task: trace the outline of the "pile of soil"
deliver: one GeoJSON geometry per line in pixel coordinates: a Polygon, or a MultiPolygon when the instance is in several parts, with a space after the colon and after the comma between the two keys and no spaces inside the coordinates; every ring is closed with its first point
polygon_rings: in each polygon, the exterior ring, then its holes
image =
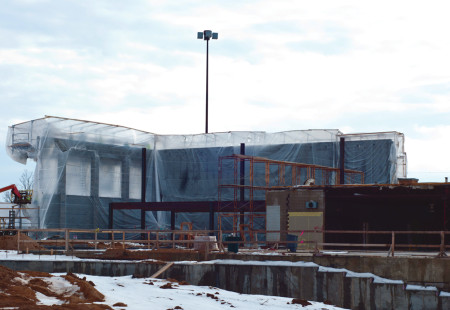
{"type": "Polygon", "coordinates": [[[112,308],[106,305],[95,303],[93,302],[104,302],[104,296],[94,288],[94,284],[78,277],[70,273],[64,276],[65,280],[75,287],[74,289],[67,289],[59,292],[54,290],[47,280],[53,276],[49,273],[28,271],[17,272],[5,267],[0,266],[0,308],[7,308],[35,310],[52,309],[60,310],[67,309],[76,310],[80,309],[95,310],[112,310],[112,308]],[[55,298],[61,301],[62,305],[54,305],[50,306],[44,305],[40,305],[36,293],[55,298]]]}
{"type": "Polygon", "coordinates": [[[203,260],[204,255],[197,251],[192,250],[163,248],[152,250],[140,250],[136,251],[123,249],[121,248],[115,248],[107,249],[104,253],[92,256],[91,258],[107,260],[141,260],[152,259],[162,261],[172,261],[175,253],[180,260],[203,260]]]}
{"type": "MultiPolygon", "coordinates": [[[[118,248],[124,248],[123,243],[119,242],[114,242],[110,241],[112,242],[98,242],[97,245],[97,249],[101,249],[118,248]]],[[[144,249],[148,248],[147,247],[146,245],[135,243],[131,243],[125,242],[125,248],[144,249]]],[[[90,243],[89,246],[93,248],[95,245],[94,243],[90,243]]]]}
{"type": "MultiPolygon", "coordinates": [[[[18,236],[16,235],[11,236],[9,235],[2,235],[4,236],[0,236],[0,249],[3,250],[17,250],[18,240],[18,236]]],[[[24,251],[25,251],[27,247],[29,251],[40,250],[44,250],[44,248],[39,245],[35,240],[28,236],[23,234],[20,235],[20,240],[25,240],[28,242],[21,242],[20,247],[20,249],[24,251]]]]}

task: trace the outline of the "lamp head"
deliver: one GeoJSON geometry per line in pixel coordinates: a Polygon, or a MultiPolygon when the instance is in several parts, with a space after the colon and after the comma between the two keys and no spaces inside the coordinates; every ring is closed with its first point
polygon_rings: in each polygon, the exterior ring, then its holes
{"type": "Polygon", "coordinates": [[[211,39],[212,35],[212,31],[210,30],[205,30],[204,33],[204,39],[207,40],[211,39]]]}
{"type": "Polygon", "coordinates": [[[218,38],[218,33],[215,33],[210,30],[205,30],[202,32],[198,32],[197,35],[197,39],[203,39],[208,41],[208,40],[212,39],[217,40],[218,38]]]}

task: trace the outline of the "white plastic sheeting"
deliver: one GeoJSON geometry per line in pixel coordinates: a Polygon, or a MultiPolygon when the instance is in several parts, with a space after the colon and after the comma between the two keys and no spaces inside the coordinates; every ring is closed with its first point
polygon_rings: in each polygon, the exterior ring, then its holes
{"type": "MultiPolygon", "coordinates": [[[[107,228],[109,202],[139,201],[141,196],[142,148],[147,150],[146,201],[217,201],[218,157],[240,152],[240,144],[245,143],[246,154],[280,160],[337,167],[339,162],[339,137],[345,137],[345,168],[364,171],[366,183],[396,183],[398,177],[406,177],[406,157],[403,147],[403,135],[396,132],[344,135],[338,130],[303,130],[274,133],[256,132],[230,132],[188,135],[160,135],[115,125],[56,117],[47,117],[9,126],[6,148],[11,158],[25,164],[28,158],[36,161],[33,202],[32,207],[39,211],[30,210],[30,215],[43,228],[107,228]]],[[[140,211],[115,211],[115,228],[139,228],[140,211]]],[[[166,228],[171,224],[165,212],[147,212],[146,220],[150,228],[166,228]]],[[[181,214],[177,221],[193,221],[195,229],[207,228],[207,215],[181,214]]]]}

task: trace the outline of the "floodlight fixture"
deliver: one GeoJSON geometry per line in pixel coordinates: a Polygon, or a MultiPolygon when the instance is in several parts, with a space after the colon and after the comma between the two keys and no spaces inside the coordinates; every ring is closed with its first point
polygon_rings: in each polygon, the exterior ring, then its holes
{"type": "Polygon", "coordinates": [[[218,33],[214,32],[213,32],[210,30],[205,30],[202,32],[198,32],[197,35],[197,39],[202,39],[206,41],[209,41],[211,39],[217,40],[218,38],[218,33]]]}
{"type": "Polygon", "coordinates": [[[205,133],[208,133],[208,80],[209,50],[209,41],[210,39],[217,40],[218,38],[218,33],[213,32],[210,30],[205,30],[202,32],[198,32],[197,35],[197,39],[201,39],[205,40],[207,44],[206,57],[206,118],[205,133]]]}

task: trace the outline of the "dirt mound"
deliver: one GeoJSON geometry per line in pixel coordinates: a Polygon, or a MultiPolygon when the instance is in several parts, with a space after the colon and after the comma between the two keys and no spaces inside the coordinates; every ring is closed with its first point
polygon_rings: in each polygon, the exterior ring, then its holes
{"type": "Polygon", "coordinates": [[[143,250],[128,250],[121,248],[112,248],[105,250],[103,254],[94,255],[92,258],[108,260],[140,260],[153,259],[161,261],[171,261],[175,253],[181,260],[200,260],[199,253],[198,251],[189,250],[181,249],[167,249],[143,250]]]}
{"type": "MultiPolygon", "coordinates": [[[[94,287],[93,283],[80,278],[75,275],[70,273],[63,277],[70,285],[63,285],[70,288],[65,290],[58,289],[58,285],[52,285],[52,275],[44,272],[17,272],[5,267],[0,266],[0,308],[11,307],[15,309],[25,309],[29,310],[40,309],[64,309],[113,310],[109,306],[93,302],[104,302],[104,295],[97,291],[94,287]],[[62,304],[49,306],[40,304],[38,292],[41,299],[43,294],[47,298],[57,298],[62,304]]],[[[63,281],[60,277],[58,281],[63,281]]]]}
{"type": "Polygon", "coordinates": [[[84,299],[85,301],[90,302],[99,302],[104,301],[105,297],[105,296],[96,290],[93,286],[95,286],[92,282],[88,282],[87,283],[86,278],[81,279],[75,275],[71,273],[69,273],[63,277],[73,285],[77,285],[80,289],[83,296],[80,300],[84,299]]]}
{"type": "Polygon", "coordinates": [[[293,304],[299,304],[303,306],[304,307],[309,305],[313,305],[308,301],[303,299],[295,298],[290,302],[293,304]]]}
{"type": "Polygon", "coordinates": [[[118,260],[143,260],[147,259],[152,258],[152,254],[156,251],[136,251],[128,250],[121,248],[112,248],[105,250],[105,252],[99,255],[97,255],[93,258],[105,259],[118,260]]]}
{"type": "MultiPolygon", "coordinates": [[[[5,236],[0,236],[0,249],[5,250],[17,250],[18,240],[18,236],[16,235],[11,236],[7,235],[3,235],[5,236]]],[[[23,234],[20,235],[20,240],[25,240],[28,242],[21,242],[20,247],[21,250],[26,250],[27,247],[29,251],[35,250],[43,250],[44,248],[40,246],[39,245],[35,240],[28,236],[23,234]]]]}

